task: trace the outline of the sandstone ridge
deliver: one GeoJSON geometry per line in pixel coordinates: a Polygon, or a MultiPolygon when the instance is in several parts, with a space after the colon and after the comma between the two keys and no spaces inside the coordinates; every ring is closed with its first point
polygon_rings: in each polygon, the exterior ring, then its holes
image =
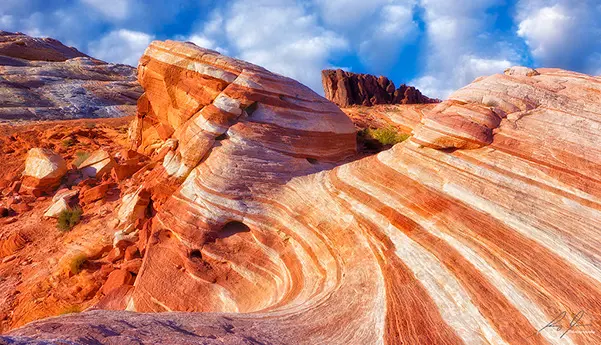
{"type": "Polygon", "coordinates": [[[90,57],[51,38],[34,38],[23,34],[0,31],[0,121],[15,120],[47,120],[104,117],[118,117],[134,114],[136,101],[142,91],[135,79],[135,69],[130,66],[107,63],[90,57]]]}
{"type": "MultiPolygon", "coordinates": [[[[154,41],[141,59],[138,78],[145,91],[138,104],[138,116],[129,128],[133,146],[154,159],[122,198],[114,246],[137,246],[144,258],[133,287],[111,297],[128,311],[96,310],[34,322],[3,338],[15,344],[72,343],[255,344],[485,344],[585,344],[601,342],[601,332],[577,333],[550,328],[537,332],[563,311],[586,311],[581,322],[592,324],[601,317],[601,252],[597,244],[601,231],[601,134],[598,129],[601,116],[601,78],[555,69],[524,70],[519,68],[476,80],[437,106],[416,108],[406,115],[401,108],[389,121],[413,128],[413,138],[375,155],[348,162],[355,149],[353,125],[339,109],[297,82],[191,44],[154,41]]],[[[557,321],[567,330],[570,320],[557,321]]]]}

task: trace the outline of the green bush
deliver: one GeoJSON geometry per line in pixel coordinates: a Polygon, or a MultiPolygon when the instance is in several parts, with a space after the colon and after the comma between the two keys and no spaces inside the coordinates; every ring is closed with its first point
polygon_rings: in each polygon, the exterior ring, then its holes
{"type": "Polygon", "coordinates": [[[72,210],[65,210],[60,213],[58,218],[57,227],[60,231],[65,232],[70,231],[73,227],[79,223],[81,218],[82,212],[81,208],[76,208],[72,210]]]}
{"type": "Polygon", "coordinates": [[[374,129],[370,128],[368,129],[364,129],[358,134],[367,139],[372,139],[377,141],[383,145],[393,145],[401,142],[409,138],[411,136],[408,134],[399,132],[398,130],[391,126],[389,127],[374,129]]]}
{"type": "Polygon", "coordinates": [[[73,165],[77,167],[79,167],[88,157],[89,159],[90,154],[89,152],[77,151],[75,154],[76,157],[75,158],[73,161],[73,165]]]}
{"type": "Polygon", "coordinates": [[[65,147],[70,147],[74,145],[75,145],[75,140],[72,138],[67,138],[62,141],[62,145],[65,147]]]}
{"type": "Polygon", "coordinates": [[[72,257],[70,262],[69,263],[69,268],[70,272],[74,275],[76,275],[81,272],[83,265],[87,262],[88,258],[84,253],[78,253],[72,257]]]}

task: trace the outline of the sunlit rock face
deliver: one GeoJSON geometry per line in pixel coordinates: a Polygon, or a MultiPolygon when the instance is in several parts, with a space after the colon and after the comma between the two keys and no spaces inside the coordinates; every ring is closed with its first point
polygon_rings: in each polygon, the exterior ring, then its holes
{"type": "Polygon", "coordinates": [[[542,328],[562,313],[584,312],[581,322],[594,325],[601,317],[601,252],[598,245],[601,232],[601,79],[556,69],[540,69],[535,73],[510,72],[481,79],[451,95],[451,99],[432,109],[424,107],[421,121],[403,121],[416,115],[398,115],[390,121],[414,127],[414,137],[381,153],[345,164],[342,160],[354,150],[350,123],[330,104],[293,81],[186,43],[153,43],[142,59],[140,78],[146,89],[146,118],[139,118],[132,129],[139,149],[167,148],[162,173],[184,180],[154,215],[144,262],[127,305],[128,311],[186,311],[211,313],[134,314],[126,312],[96,311],[37,322],[11,333],[9,338],[21,343],[35,343],[36,339],[57,339],[179,344],[196,341],[208,344],[589,344],[601,342],[601,331],[564,334],[573,317],[556,320],[564,329],[542,328]],[[212,101],[186,95],[208,92],[212,101]],[[203,150],[200,158],[189,156],[193,146],[203,150]],[[195,127],[198,139],[183,134],[195,127]],[[172,104],[185,101],[197,110],[172,104]],[[249,98],[259,104],[249,113],[249,98]],[[158,127],[173,133],[161,138],[158,127]],[[234,81],[244,75],[243,89],[234,81]],[[204,84],[198,75],[211,75],[204,84]],[[207,107],[219,115],[206,116],[207,107]],[[303,112],[287,110],[302,105],[303,112]],[[216,102],[224,91],[228,98],[216,102]]]}
{"type": "Polygon", "coordinates": [[[21,33],[0,32],[0,121],[13,120],[53,120],[79,118],[118,117],[135,114],[135,104],[142,91],[135,79],[135,68],[125,65],[107,63],[88,56],[51,38],[34,38],[21,33]]]}

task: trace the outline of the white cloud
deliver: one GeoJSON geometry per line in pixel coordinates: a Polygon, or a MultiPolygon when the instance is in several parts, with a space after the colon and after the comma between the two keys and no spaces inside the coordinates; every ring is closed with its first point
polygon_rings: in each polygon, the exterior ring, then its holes
{"type": "Polygon", "coordinates": [[[13,27],[14,23],[14,20],[12,16],[10,15],[0,15],[0,27],[5,30],[9,30],[13,27]]]}
{"type": "Polygon", "coordinates": [[[524,39],[537,65],[548,67],[557,67],[576,70],[588,73],[596,73],[601,67],[601,62],[598,57],[601,46],[601,24],[598,19],[601,14],[601,8],[596,1],[580,1],[576,2],[564,0],[547,1],[539,0],[523,0],[519,3],[516,18],[519,23],[517,34],[524,39]]]}
{"type": "Polygon", "coordinates": [[[487,34],[494,22],[486,11],[491,7],[501,4],[502,0],[490,0],[476,1],[462,0],[450,2],[445,0],[422,0],[421,5],[424,10],[424,20],[426,28],[427,48],[425,59],[426,68],[422,76],[410,82],[428,96],[444,99],[453,91],[470,83],[477,77],[501,72],[506,68],[517,63],[516,59],[517,55],[511,45],[496,37],[487,34]]]}
{"type": "Polygon", "coordinates": [[[320,25],[317,16],[295,1],[277,1],[264,0],[251,3],[239,0],[220,10],[216,10],[200,31],[193,34],[189,38],[195,37],[201,45],[207,45],[211,48],[230,52],[230,54],[242,59],[262,66],[272,71],[298,80],[318,92],[322,93],[320,74],[321,69],[330,65],[329,60],[332,56],[348,48],[348,42],[344,38],[320,25]]]}
{"type": "Polygon", "coordinates": [[[470,83],[477,78],[481,76],[485,76],[500,73],[515,64],[505,59],[485,59],[474,56],[465,55],[457,62],[458,66],[441,75],[425,75],[410,82],[415,86],[423,93],[429,96],[444,99],[455,90],[470,83]]]}
{"type": "Polygon", "coordinates": [[[174,39],[178,41],[182,41],[191,42],[200,47],[208,49],[214,50],[222,54],[227,55],[229,54],[229,51],[225,48],[221,46],[213,39],[208,38],[205,34],[201,33],[196,33],[189,36],[176,36],[174,39]]]}
{"type": "Polygon", "coordinates": [[[544,58],[556,54],[558,49],[562,49],[563,44],[568,35],[567,34],[569,29],[573,29],[576,19],[565,14],[565,10],[556,4],[555,6],[542,8],[519,23],[518,35],[525,38],[527,43],[531,48],[533,56],[537,58],[544,58]]]}
{"type": "Polygon", "coordinates": [[[395,65],[402,50],[405,45],[414,41],[418,35],[419,29],[413,17],[416,0],[314,0],[314,4],[322,22],[329,28],[347,39],[352,50],[356,52],[358,57],[368,71],[378,74],[386,74],[395,65]]]}
{"type": "Polygon", "coordinates": [[[91,56],[103,60],[110,62],[122,63],[136,66],[143,53],[154,37],[148,34],[141,32],[120,29],[109,33],[99,40],[91,42],[88,46],[88,50],[91,56]]]}
{"type": "Polygon", "coordinates": [[[120,20],[127,18],[130,12],[130,8],[131,6],[129,0],[80,0],[85,4],[93,8],[101,13],[105,16],[111,19],[115,19],[120,20]]]}

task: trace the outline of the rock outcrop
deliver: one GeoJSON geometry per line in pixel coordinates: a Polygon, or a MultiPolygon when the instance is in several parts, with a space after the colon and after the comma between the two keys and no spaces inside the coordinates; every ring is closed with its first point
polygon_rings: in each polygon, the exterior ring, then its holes
{"type": "Polygon", "coordinates": [[[355,105],[371,106],[385,104],[424,104],[441,102],[437,99],[432,99],[422,95],[420,91],[414,87],[403,84],[396,89],[394,83],[384,76],[377,77],[372,75],[355,73],[345,71],[339,69],[335,70],[322,70],[322,82],[326,98],[341,107],[347,107],[355,105]]]}
{"type": "Polygon", "coordinates": [[[135,104],[142,91],[136,81],[135,69],[126,65],[110,64],[90,57],[51,38],[33,38],[23,34],[0,31],[0,120],[37,120],[104,117],[117,117],[135,114],[135,104]]]}
{"type": "Polygon", "coordinates": [[[140,206],[142,190],[149,201],[136,217],[124,217],[123,226],[136,221],[129,234],[139,233],[146,243],[143,260],[132,289],[130,276],[121,270],[114,285],[107,287],[113,299],[104,301],[107,308],[124,307],[129,311],[92,311],[35,322],[11,332],[5,339],[15,344],[35,344],[40,342],[178,344],[201,342],[207,344],[592,344],[601,342],[601,333],[594,330],[601,315],[601,250],[598,245],[601,227],[601,78],[554,69],[539,69],[534,73],[516,69],[481,79],[456,92],[436,108],[422,107],[422,118],[401,114],[389,120],[413,127],[413,137],[385,152],[348,162],[346,157],[356,150],[351,122],[336,107],[295,82],[259,68],[185,43],[153,42],[140,62],[140,80],[146,92],[139,105],[140,112],[130,131],[137,149],[165,159],[151,171],[137,174],[145,178],[122,202],[140,206]],[[569,331],[573,316],[559,317],[577,313],[582,332],[569,331]],[[130,313],[180,311],[175,313],[130,313]]]}

